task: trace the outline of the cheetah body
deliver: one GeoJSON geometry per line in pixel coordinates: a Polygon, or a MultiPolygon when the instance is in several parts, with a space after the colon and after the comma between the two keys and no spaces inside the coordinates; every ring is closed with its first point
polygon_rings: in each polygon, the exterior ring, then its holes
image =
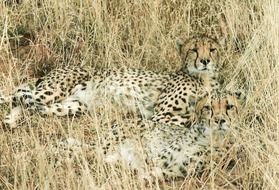
{"type": "Polygon", "coordinates": [[[137,170],[139,175],[144,178],[153,175],[157,177],[185,177],[189,175],[196,175],[201,173],[209,167],[211,163],[218,163],[226,153],[227,149],[233,145],[230,139],[230,129],[237,124],[238,113],[241,106],[240,101],[240,96],[230,92],[222,92],[222,94],[217,94],[207,95],[199,100],[196,104],[195,114],[196,122],[189,126],[177,125],[169,125],[156,122],[149,120],[140,120],[136,122],[132,120],[124,121],[124,124],[116,123],[110,127],[106,127],[105,136],[92,143],[91,148],[107,162],[112,164],[120,162],[126,164],[130,169],[137,170]]]}
{"type": "Polygon", "coordinates": [[[135,123],[129,120],[122,124],[116,124],[106,133],[106,137],[96,146],[101,146],[102,154],[105,154],[105,161],[112,163],[121,160],[133,169],[138,170],[140,175],[148,175],[151,173],[160,177],[165,174],[168,177],[184,177],[188,175],[195,175],[201,173],[208,165],[212,161],[218,161],[226,151],[222,151],[231,146],[227,138],[229,136],[230,128],[236,125],[238,111],[241,107],[239,95],[226,92],[226,94],[214,94],[210,96],[206,96],[198,101],[195,112],[196,122],[189,126],[185,125],[173,125],[171,126],[149,120],[141,120],[135,123]],[[153,173],[154,168],[159,173],[153,173]],[[149,168],[151,172],[145,169],[149,168]]]}
{"type": "MultiPolygon", "coordinates": [[[[19,88],[11,98],[13,108],[5,120],[6,124],[14,125],[21,115],[24,107],[28,109],[37,111],[44,115],[55,115],[59,116],[72,115],[78,115],[85,112],[94,110],[97,106],[104,106],[108,102],[112,102],[120,105],[127,111],[135,111],[147,119],[153,118],[153,121],[165,123],[181,124],[175,117],[185,120],[184,123],[189,119],[188,115],[190,111],[187,107],[190,98],[196,98],[213,89],[211,83],[218,84],[216,77],[219,65],[218,43],[212,39],[207,37],[200,37],[198,38],[193,38],[182,45],[179,51],[182,59],[182,64],[181,71],[173,74],[163,73],[159,73],[134,69],[119,69],[95,70],[91,68],[87,69],[75,67],[71,68],[58,69],[41,78],[33,85],[28,85],[23,88],[19,88]],[[173,118],[171,122],[169,120],[170,116],[173,118]]],[[[3,103],[6,98],[2,98],[3,103]]]]}
{"type": "Polygon", "coordinates": [[[110,102],[123,106],[126,111],[140,112],[141,115],[145,118],[150,118],[153,113],[153,109],[156,101],[163,88],[164,84],[170,77],[168,74],[159,74],[154,72],[131,69],[109,70],[94,72],[92,73],[85,69],[73,67],[75,68],[57,69],[45,77],[38,80],[34,87],[28,85],[18,89],[17,90],[12,100],[16,107],[15,112],[18,112],[18,109],[23,110],[15,102],[19,102],[26,107],[32,108],[44,115],[55,115],[59,116],[72,115],[79,115],[87,111],[92,111],[96,108],[104,105],[110,102]]]}

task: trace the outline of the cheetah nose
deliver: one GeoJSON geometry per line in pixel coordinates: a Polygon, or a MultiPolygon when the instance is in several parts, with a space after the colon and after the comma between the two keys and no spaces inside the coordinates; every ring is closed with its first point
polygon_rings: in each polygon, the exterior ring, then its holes
{"type": "Polygon", "coordinates": [[[226,121],[223,119],[222,118],[219,122],[221,125],[225,123],[226,121]]]}
{"type": "Polygon", "coordinates": [[[211,61],[208,59],[201,59],[200,61],[204,66],[209,65],[207,64],[211,61]]]}

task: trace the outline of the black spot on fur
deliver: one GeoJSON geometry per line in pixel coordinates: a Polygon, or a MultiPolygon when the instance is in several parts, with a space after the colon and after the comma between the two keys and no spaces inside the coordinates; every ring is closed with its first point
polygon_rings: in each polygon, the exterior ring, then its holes
{"type": "Polygon", "coordinates": [[[180,166],[179,169],[179,170],[182,174],[183,176],[187,176],[187,171],[183,168],[185,167],[180,166]]]}
{"type": "Polygon", "coordinates": [[[44,100],[45,99],[47,98],[43,95],[40,95],[40,99],[44,100]]]}
{"type": "Polygon", "coordinates": [[[173,111],[181,111],[183,109],[178,107],[173,107],[173,111]]]}
{"type": "Polygon", "coordinates": [[[168,162],[164,162],[163,167],[167,168],[169,166],[168,162]]]}
{"type": "Polygon", "coordinates": [[[36,88],[42,81],[45,81],[41,78],[37,80],[35,84],[36,88]]]}
{"type": "Polygon", "coordinates": [[[41,100],[42,99],[38,98],[34,100],[37,102],[41,102],[41,100]]]}
{"type": "Polygon", "coordinates": [[[51,91],[47,91],[43,93],[46,95],[52,95],[54,93],[51,91]]]}
{"type": "Polygon", "coordinates": [[[29,90],[23,89],[18,89],[17,92],[23,92],[24,93],[29,92],[29,90]]]}
{"type": "Polygon", "coordinates": [[[169,112],[164,113],[165,116],[170,115],[168,116],[173,116],[173,113],[169,112]]]}

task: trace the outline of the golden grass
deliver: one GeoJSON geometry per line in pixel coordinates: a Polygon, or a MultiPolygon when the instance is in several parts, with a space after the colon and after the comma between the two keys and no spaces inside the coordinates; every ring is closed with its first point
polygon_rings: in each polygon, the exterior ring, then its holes
{"type": "MultiPolygon", "coordinates": [[[[43,118],[27,115],[21,128],[13,130],[0,129],[0,189],[96,189],[96,185],[103,189],[260,189],[277,189],[279,185],[279,132],[278,127],[279,93],[279,67],[279,6],[277,0],[260,0],[248,1],[234,0],[221,2],[216,0],[192,1],[166,1],[160,0],[152,1],[144,0],[131,2],[123,0],[82,0],[36,0],[5,0],[0,3],[0,51],[1,87],[7,93],[24,80],[30,80],[57,66],[86,64],[95,67],[119,67],[123,66],[161,71],[175,71],[180,64],[175,48],[176,38],[185,38],[196,33],[206,33],[219,37],[225,37],[226,43],[224,58],[225,68],[223,72],[227,88],[241,87],[247,94],[247,102],[241,113],[240,127],[233,130],[236,145],[227,153],[234,158],[233,148],[242,150],[244,156],[238,159],[234,168],[230,171],[221,168],[220,164],[207,175],[200,178],[189,178],[146,185],[137,179],[133,173],[121,166],[115,167],[106,164],[84,146],[74,156],[66,155],[61,157],[51,152],[51,145],[67,137],[75,138],[87,143],[97,141],[106,135],[101,122],[109,122],[111,118],[120,118],[108,104],[102,115],[85,116],[80,119],[43,118]],[[222,16],[226,19],[225,23],[219,21],[222,16]],[[263,117],[262,122],[258,121],[257,117],[263,117]]],[[[8,107],[1,107],[1,118],[8,107]]]]}

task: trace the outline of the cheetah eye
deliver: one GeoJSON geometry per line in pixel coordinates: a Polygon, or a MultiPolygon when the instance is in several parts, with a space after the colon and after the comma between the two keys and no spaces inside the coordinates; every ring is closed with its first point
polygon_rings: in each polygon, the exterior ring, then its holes
{"type": "Polygon", "coordinates": [[[191,51],[196,52],[199,50],[197,48],[193,48],[192,50],[191,48],[191,51]]]}
{"type": "Polygon", "coordinates": [[[215,48],[210,48],[210,52],[214,52],[218,49],[215,48]]]}
{"type": "Polygon", "coordinates": [[[234,106],[235,105],[227,105],[226,108],[228,110],[232,109],[234,106]]]}
{"type": "Polygon", "coordinates": [[[209,110],[211,109],[209,105],[205,105],[203,108],[203,109],[208,111],[209,110]]]}

